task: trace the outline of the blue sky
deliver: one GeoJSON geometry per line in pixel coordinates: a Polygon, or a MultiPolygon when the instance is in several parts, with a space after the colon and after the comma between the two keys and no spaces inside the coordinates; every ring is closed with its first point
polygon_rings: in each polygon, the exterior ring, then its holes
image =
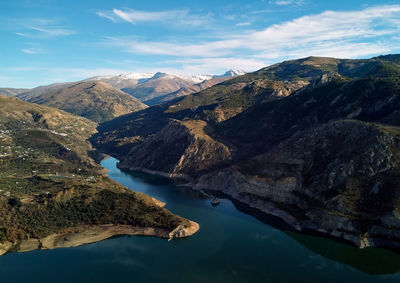
{"type": "Polygon", "coordinates": [[[1,0],[0,5],[0,34],[1,38],[0,53],[0,87],[33,87],[61,81],[74,81],[96,75],[115,74],[129,72],[152,72],[161,71],[188,75],[200,73],[219,74],[230,68],[252,71],[283,60],[305,57],[310,55],[349,58],[366,58],[381,54],[400,53],[400,4],[398,0],[365,1],[351,0],[324,1],[320,0],[248,0],[158,1],[98,0],[94,1],[58,0],[1,0]]]}

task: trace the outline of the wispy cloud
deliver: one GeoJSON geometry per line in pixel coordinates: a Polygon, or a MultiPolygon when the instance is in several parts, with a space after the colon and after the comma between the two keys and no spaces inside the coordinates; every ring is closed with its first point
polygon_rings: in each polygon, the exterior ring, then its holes
{"type": "Polygon", "coordinates": [[[28,54],[37,54],[43,52],[39,49],[35,48],[24,48],[26,49],[21,49],[22,52],[28,54]]]}
{"type": "Polygon", "coordinates": [[[114,22],[123,21],[133,24],[147,22],[157,22],[161,23],[166,22],[173,26],[178,24],[183,25],[196,26],[209,24],[212,19],[212,15],[210,13],[203,15],[191,13],[188,9],[181,10],[177,10],[157,11],[153,12],[128,9],[123,10],[121,9],[114,9],[111,11],[102,11],[95,13],[99,16],[110,20],[114,22]]]}
{"type": "Polygon", "coordinates": [[[111,14],[108,12],[104,12],[98,11],[100,12],[96,12],[97,15],[101,17],[112,21],[112,22],[116,22],[117,20],[115,16],[111,13],[111,14]]]}
{"type": "Polygon", "coordinates": [[[58,37],[67,36],[71,35],[76,34],[76,31],[64,27],[60,25],[57,20],[51,19],[47,19],[35,18],[33,19],[14,19],[9,22],[14,23],[8,28],[12,30],[16,30],[15,34],[22,37],[31,38],[39,38],[58,37]]]}
{"type": "Polygon", "coordinates": [[[329,56],[337,56],[356,57],[374,54],[398,49],[399,43],[398,36],[400,28],[396,21],[400,16],[400,4],[390,6],[376,6],[357,11],[340,12],[328,11],[319,14],[300,17],[291,21],[273,25],[258,31],[247,31],[236,34],[226,34],[214,39],[200,41],[189,38],[185,41],[144,41],[136,38],[122,37],[110,37],[106,39],[106,44],[118,47],[127,52],[139,54],[165,55],[177,57],[201,57],[205,58],[214,57],[239,57],[244,54],[247,58],[250,53],[253,58],[268,60],[288,57],[321,54],[329,56]]]}
{"type": "Polygon", "coordinates": [[[33,26],[29,26],[28,29],[35,31],[47,36],[55,37],[62,36],[66,36],[70,35],[75,34],[75,31],[55,26],[43,27],[33,26]]]}
{"type": "Polygon", "coordinates": [[[20,51],[26,54],[32,55],[37,54],[44,54],[45,52],[45,51],[40,45],[40,44],[32,42],[28,42],[24,44],[26,45],[24,48],[20,49],[20,51]]]}
{"type": "Polygon", "coordinates": [[[286,6],[290,5],[295,6],[304,6],[306,4],[305,0],[279,0],[275,1],[271,1],[268,3],[282,6],[286,6]]]}
{"type": "Polygon", "coordinates": [[[22,37],[29,37],[29,35],[25,33],[17,32],[15,34],[22,37]]]}
{"type": "Polygon", "coordinates": [[[250,26],[251,24],[251,22],[239,22],[241,23],[237,23],[236,26],[250,26]]]}

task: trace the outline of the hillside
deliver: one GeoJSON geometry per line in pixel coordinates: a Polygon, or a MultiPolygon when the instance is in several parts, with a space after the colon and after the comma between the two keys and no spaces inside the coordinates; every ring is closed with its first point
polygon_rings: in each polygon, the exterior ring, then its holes
{"type": "Polygon", "coordinates": [[[16,96],[26,101],[57,108],[89,119],[96,122],[103,122],[122,115],[144,109],[148,107],[131,96],[100,81],[94,82],[82,82],[51,85],[46,87],[40,87],[16,96]]]}
{"type": "Polygon", "coordinates": [[[96,132],[96,123],[53,108],[25,102],[15,98],[0,96],[0,181],[1,185],[0,196],[0,222],[0,254],[10,251],[25,251],[40,248],[50,248],[75,245],[96,241],[122,234],[144,234],[167,237],[171,231],[180,225],[192,225],[186,220],[172,214],[165,209],[158,206],[152,198],[140,193],[136,193],[114,182],[103,174],[102,167],[95,162],[96,154],[86,139],[96,132]],[[85,233],[97,228],[99,235],[96,239],[88,238],[85,233]],[[73,236],[80,239],[70,244],[67,239],[73,236]]]}
{"type": "Polygon", "coordinates": [[[29,91],[29,89],[13,88],[0,88],[0,93],[1,95],[10,96],[12,97],[24,92],[29,91]]]}
{"type": "Polygon", "coordinates": [[[360,247],[379,246],[400,249],[400,188],[396,180],[400,180],[400,125],[398,121],[400,110],[400,68],[397,54],[361,60],[312,57],[279,63],[226,81],[200,92],[102,124],[92,140],[99,149],[120,157],[122,168],[154,171],[175,176],[184,176],[195,189],[222,192],[265,213],[276,216],[286,221],[293,229],[316,232],[345,240],[360,247]],[[201,147],[204,142],[212,143],[207,147],[216,149],[204,155],[201,147]],[[193,144],[192,139],[200,142],[193,144]]]}

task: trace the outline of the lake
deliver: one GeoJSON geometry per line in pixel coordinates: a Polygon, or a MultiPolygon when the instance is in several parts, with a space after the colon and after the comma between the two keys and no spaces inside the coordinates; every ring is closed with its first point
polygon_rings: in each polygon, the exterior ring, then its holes
{"type": "Polygon", "coordinates": [[[222,199],[219,206],[213,207],[208,200],[193,190],[177,187],[168,179],[146,174],[121,172],[116,166],[117,160],[112,157],[102,161],[102,166],[109,170],[108,175],[116,181],[134,190],[145,193],[167,203],[166,208],[179,215],[200,223],[200,231],[191,237],[169,242],[165,239],[138,236],[120,237],[84,246],[46,251],[34,251],[20,254],[12,253],[0,257],[0,282],[230,282],[362,282],[400,282],[400,255],[383,249],[370,248],[362,250],[330,239],[277,229],[267,218],[252,216],[243,212],[247,208],[235,205],[227,199],[222,199]]]}

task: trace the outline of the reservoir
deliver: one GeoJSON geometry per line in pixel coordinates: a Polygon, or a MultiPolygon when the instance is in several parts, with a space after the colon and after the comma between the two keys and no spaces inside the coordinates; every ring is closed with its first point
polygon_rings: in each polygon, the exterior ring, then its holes
{"type": "Polygon", "coordinates": [[[84,246],[46,251],[34,251],[26,253],[12,253],[0,257],[0,282],[167,282],[325,282],[400,282],[400,255],[387,250],[372,248],[361,250],[351,246],[318,236],[312,236],[276,228],[268,220],[242,212],[245,208],[235,205],[229,199],[221,199],[219,206],[212,206],[209,199],[203,197],[197,192],[175,186],[171,181],[165,178],[139,173],[122,172],[116,166],[118,161],[112,157],[102,161],[102,166],[109,170],[108,175],[116,181],[134,190],[148,194],[166,203],[166,208],[176,214],[201,224],[199,232],[188,238],[170,241],[153,237],[134,236],[130,237],[120,237],[84,246]]]}

